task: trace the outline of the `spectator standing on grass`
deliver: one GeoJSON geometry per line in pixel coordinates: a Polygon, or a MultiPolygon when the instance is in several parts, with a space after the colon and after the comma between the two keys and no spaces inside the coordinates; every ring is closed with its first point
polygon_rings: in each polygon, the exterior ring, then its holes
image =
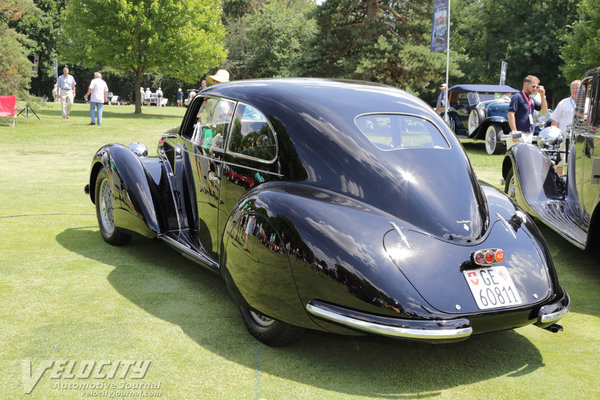
{"type": "Polygon", "coordinates": [[[544,87],[540,85],[539,77],[529,75],[524,78],[522,90],[511,97],[508,114],[508,120],[511,131],[517,131],[530,133],[533,132],[533,111],[537,110],[542,114],[547,112],[547,107],[546,93],[544,87]],[[541,104],[534,99],[534,96],[539,93],[541,100],[541,104]]]}
{"type": "Polygon", "coordinates": [[[55,86],[62,103],[62,117],[68,119],[76,93],[76,83],[74,78],[69,73],[69,68],[64,66],[63,70],[63,74],[59,77],[55,86]]]}
{"type": "Polygon", "coordinates": [[[570,83],[570,96],[560,101],[557,106],[554,110],[551,115],[552,122],[552,126],[559,127],[562,132],[565,133],[567,132],[567,128],[571,126],[573,118],[575,106],[576,98],[579,89],[581,85],[581,80],[576,80],[570,83]]]}
{"type": "Polygon", "coordinates": [[[162,107],[163,92],[162,91],[160,87],[159,87],[156,93],[157,99],[157,107],[162,107]]]}
{"type": "Polygon", "coordinates": [[[178,107],[182,107],[183,105],[183,98],[184,94],[181,88],[179,88],[177,94],[177,101],[178,107]]]}
{"type": "Polygon", "coordinates": [[[102,78],[99,72],[94,72],[94,78],[91,82],[87,92],[84,96],[86,102],[91,93],[90,102],[90,109],[91,123],[88,125],[96,125],[100,126],[102,121],[102,112],[103,104],[107,102],[108,88],[106,82],[102,78]]]}
{"type": "Polygon", "coordinates": [[[140,105],[143,106],[144,104],[145,92],[143,87],[140,87],[140,105]]]}
{"type": "Polygon", "coordinates": [[[147,106],[150,106],[151,94],[152,94],[150,89],[151,88],[147,87],[145,93],[145,101],[147,106]]]}

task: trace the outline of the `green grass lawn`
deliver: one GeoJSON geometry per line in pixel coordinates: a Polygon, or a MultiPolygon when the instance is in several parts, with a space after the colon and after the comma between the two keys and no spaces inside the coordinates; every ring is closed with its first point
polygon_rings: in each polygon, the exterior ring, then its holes
{"type": "MultiPolygon", "coordinates": [[[[222,281],[215,275],[200,268],[160,242],[136,237],[128,246],[117,248],[105,244],[99,234],[93,205],[82,190],[88,179],[91,157],[102,144],[143,141],[153,155],[161,133],[179,124],[185,108],[144,108],[144,116],[133,116],[133,106],[105,106],[103,126],[90,126],[87,105],[76,104],[69,120],[62,120],[57,103],[37,111],[41,119],[19,117],[16,128],[0,127],[3,142],[0,158],[0,399],[76,399],[90,396],[177,399],[397,399],[420,398],[461,399],[600,399],[600,380],[596,377],[600,366],[600,272],[598,259],[576,249],[550,230],[541,228],[553,254],[561,282],[571,296],[573,309],[561,322],[566,331],[554,335],[533,326],[475,337],[460,343],[445,345],[421,344],[375,337],[347,337],[310,332],[292,346],[275,349],[260,344],[247,333],[222,281]],[[127,370],[128,361],[151,361],[144,376],[136,379],[137,364],[127,370]],[[43,372],[44,360],[55,361],[53,367],[43,372]],[[29,394],[24,392],[40,374],[39,381],[29,394]],[[96,368],[86,380],[86,365],[96,368]],[[145,394],[134,388],[142,383],[145,394]],[[114,377],[107,376],[113,367],[114,377]]],[[[500,156],[486,156],[482,142],[463,142],[479,177],[500,188],[500,156]]]]}

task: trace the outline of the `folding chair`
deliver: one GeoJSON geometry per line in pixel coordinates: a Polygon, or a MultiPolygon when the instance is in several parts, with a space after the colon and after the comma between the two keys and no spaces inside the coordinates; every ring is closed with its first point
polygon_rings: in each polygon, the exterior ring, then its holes
{"type": "Polygon", "coordinates": [[[17,115],[16,110],[16,96],[0,96],[0,125],[7,125],[11,127],[14,127],[16,123],[16,119],[17,115]]]}

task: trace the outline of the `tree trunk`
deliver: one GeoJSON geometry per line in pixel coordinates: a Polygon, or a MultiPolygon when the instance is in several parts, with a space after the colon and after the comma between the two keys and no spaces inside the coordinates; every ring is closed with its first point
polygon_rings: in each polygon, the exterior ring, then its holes
{"type": "Polygon", "coordinates": [[[140,89],[142,76],[141,70],[137,71],[135,71],[136,73],[135,92],[135,114],[142,114],[142,109],[141,105],[143,100],[140,93],[140,89]]]}

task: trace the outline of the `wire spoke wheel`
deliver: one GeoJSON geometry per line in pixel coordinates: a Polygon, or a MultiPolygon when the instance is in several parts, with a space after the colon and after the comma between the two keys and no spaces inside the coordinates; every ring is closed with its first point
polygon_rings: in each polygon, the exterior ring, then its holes
{"type": "Polygon", "coordinates": [[[100,194],[99,198],[100,202],[99,206],[100,210],[100,219],[104,229],[107,234],[110,235],[113,233],[115,228],[114,223],[113,207],[112,196],[112,191],[110,185],[109,179],[104,179],[101,183],[100,190],[100,194]]]}

